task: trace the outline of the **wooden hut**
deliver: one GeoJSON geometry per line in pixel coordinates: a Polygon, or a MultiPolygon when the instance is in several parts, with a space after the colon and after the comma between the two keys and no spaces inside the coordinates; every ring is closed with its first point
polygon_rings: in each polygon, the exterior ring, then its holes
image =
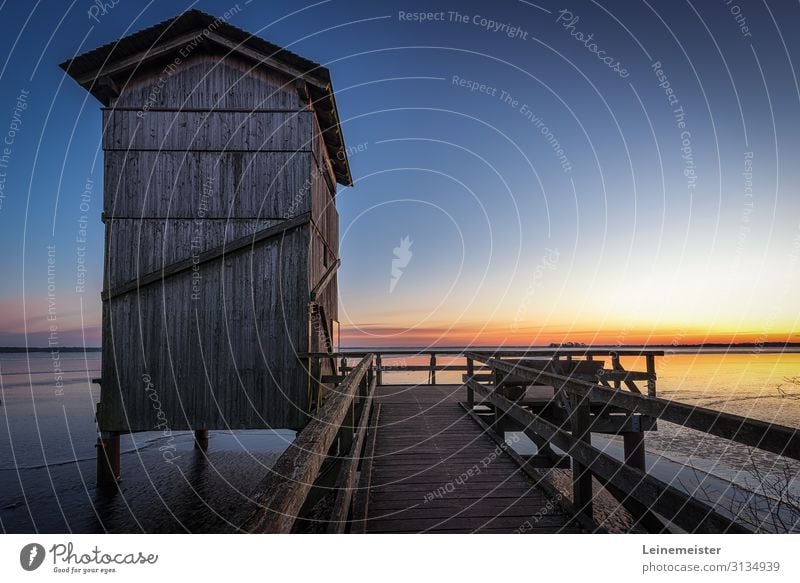
{"type": "MultiPolygon", "coordinates": [[[[119,477],[118,437],[121,432],[195,430],[201,441],[207,429],[300,428],[305,425],[319,386],[309,377],[307,353],[335,350],[332,331],[337,321],[338,214],[335,205],[336,184],[351,185],[351,177],[328,69],[229,25],[226,20],[193,10],[64,62],[61,67],[103,104],[105,262],[104,269],[101,397],[97,410],[101,449],[98,480],[119,477]]],[[[314,376],[334,373],[323,360],[314,376]]]]}

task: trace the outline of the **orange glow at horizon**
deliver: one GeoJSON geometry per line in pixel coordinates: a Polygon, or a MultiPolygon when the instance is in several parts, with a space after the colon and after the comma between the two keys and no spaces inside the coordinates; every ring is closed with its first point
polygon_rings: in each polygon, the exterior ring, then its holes
{"type": "Polygon", "coordinates": [[[358,347],[373,346],[380,347],[403,346],[413,347],[436,346],[523,346],[546,345],[553,343],[575,342],[590,345],[648,345],[675,346],[691,344],[729,344],[744,343],[759,344],[769,342],[800,342],[800,335],[789,331],[757,331],[737,332],[729,330],[705,330],[698,328],[656,328],[618,329],[610,328],[600,331],[550,326],[543,328],[528,327],[515,329],[512,325],[433,325],[407,329],[397,326],[373,324],[361,326],[346,326],[341,326],[341,343],[343,347],[358,347]]]}

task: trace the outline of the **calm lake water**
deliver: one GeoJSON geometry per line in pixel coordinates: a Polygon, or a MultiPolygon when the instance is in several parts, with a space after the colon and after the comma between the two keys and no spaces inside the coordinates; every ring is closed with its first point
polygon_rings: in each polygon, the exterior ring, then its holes
{"type": "MultiPolygon", "coordinates": [[[[99,353],[89,353],[62,353],[63,387],[57,385],[49,353],[0,354],[0,527],[5,532],[46,532],[235,530],[236,518],[252,510],[250,493],[294,435],[291,431],[212,432],[208,457],[193,450],[191,434],[177,434],[180,459],[174,464],[164,463],[158,448],[165,438],[159,433],[143,433],[123,437],[123,483],[119,493],[110,497],[94,488],[95,440],[94,410],[100,389],[90,381],[100,373],[99,353]]],[[[800,375],[800,354],[732,353],[724,354],[671,354],[657,359],[658,396],[792,427],[800,427],[800,388],[784,380],[800,375]]],[[[648,464],[661,479],[693,481],[691,476],[679,475],[673,462],[690,464],[703,474],[733,481],[744,487],[756,487],[752,464],[776,478],[785,473],[786,465],[777,458],[660,421],[658,431],[647,434],[648,464]]],[[[385,373],[384,383],[426,382],[426,373],[385,373]]],[[[464,372],[437,372],[438,383],[457,383],[464,372]]],[[[617,438],[599,438],[597,444],[618,456],[617,438]]],[[[623,358],[622,365],[631,370],[644,370],[644,362],[623,358]]],[[[384,364],[424,364],[428,360],[403,358],[384,364]]],[[[791,464],[787,471],[797,478],[797,465],[791,464]]],[[[798,490],[798,479],[788,485],[798,490]]]]}
{"type": "Polygon", "coordinates": [[[4,532],[234,532],[255,507],[250,495],[294,437],[294,431],[210,432],[210,449],[207,456],[194,449],[192,433],[184,432],[174,434],[175,462],[167,463],[160,449],[167,441],[160,431],[121,436],[121,483],[118,491],[98,490],[94,484],[96,431],[94,413],[100,389],[90,381],[100,375],[100,353],[62,353],[63,392],[56,382],[49,353],[0,354],[0,528],[4,532]]]}

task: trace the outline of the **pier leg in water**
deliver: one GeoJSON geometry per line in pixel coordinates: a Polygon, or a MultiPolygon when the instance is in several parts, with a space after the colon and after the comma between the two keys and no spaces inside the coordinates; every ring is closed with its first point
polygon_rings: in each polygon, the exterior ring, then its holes
{"type": "Polygon", "coordinates": [[[199,430],[195,430],[194,435],[194,448],[200,450],[204,452],[208,452],[208,442],[209,438],[207,429],[203,429],[199,430]]]}
{"type": "MultiPolygon", "coordinates": [[[[645,457],[645,434],[641,431],[632,431],[630,432],[623,432],[624,459],[626,464],[643,472],[646,472],[645,457]]],[[[637,520],[648,532],[655,533],[671,533],[670,529],[652,512],[647,508],[643,506],[632,511],[637,520]]]]}
{"type": "Polygon", "coordinates": [[[641,471],[646,471],[645,462],[644,432],[623,432],[623,442],[625,463],[641,471]]]}
{"type": "Polygon", "coordinates": [[[116,485],[120,478],[120,435],[116,432],[102,432],[97,442],[97,485],[102,487],[116,485]]]}

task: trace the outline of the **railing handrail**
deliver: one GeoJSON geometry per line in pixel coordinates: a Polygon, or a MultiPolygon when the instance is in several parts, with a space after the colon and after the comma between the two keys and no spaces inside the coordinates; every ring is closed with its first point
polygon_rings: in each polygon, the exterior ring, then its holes
{"type": "Polygon", "coordinates": [[[316,358],[332,356],[339,358],[362,357],[368,354],[387,356],[422,356],[441,355],[461,357],[466,358],[468,353],[479,353],[483,355],[507,357],[545,356],[610,356],[614,354],[625,357],[646,356],[664,356],[666,352],[662,349],[650,349],[646,347],[613,347],[591,346],[589,347],[538,347],[517,350],[509,349],[497,349],[485,347],[471,347],[416,350],[412,349],[382,349],[378,348],[366,350],[342,350],[333,353],[321,352],[310,352],[298,354],[302,358],[316,358]]]}
{"type": "Polygon", "coordinates": [[[356,396],[357,390],[372,364],[373,354],[367,354],[353,369],[337,387],[321,408],[318,414],[297,435],[294,441],[280,457],[261,484],[254,497],[259,507],[241,528],[247,532],[274,533],[286,533],[290,532],[319,473],[325,459],[356,396]]]}
{"type": "Polygon", "coordinates": [[[470,357],[496,370],[535,382],[543,377],[560,382],[568,392],[584,398],[594,399],[629,411],[654,417],[686,427],[800,461],[800,433],[795,429],[701,407],[655,397],[646,396],[630,392],[611,389],[595,383],[521,365],[486,357],[473,352],[470,357]]]}
{"type": "Polygon", "coordinates": [[[331,280],[333,276],[338,270],[341,265],[341,259],[336,259],[327,269],[312,289],[310,293],[310,302],[316,302],[319,295],[327,286],[331,280]]]}

